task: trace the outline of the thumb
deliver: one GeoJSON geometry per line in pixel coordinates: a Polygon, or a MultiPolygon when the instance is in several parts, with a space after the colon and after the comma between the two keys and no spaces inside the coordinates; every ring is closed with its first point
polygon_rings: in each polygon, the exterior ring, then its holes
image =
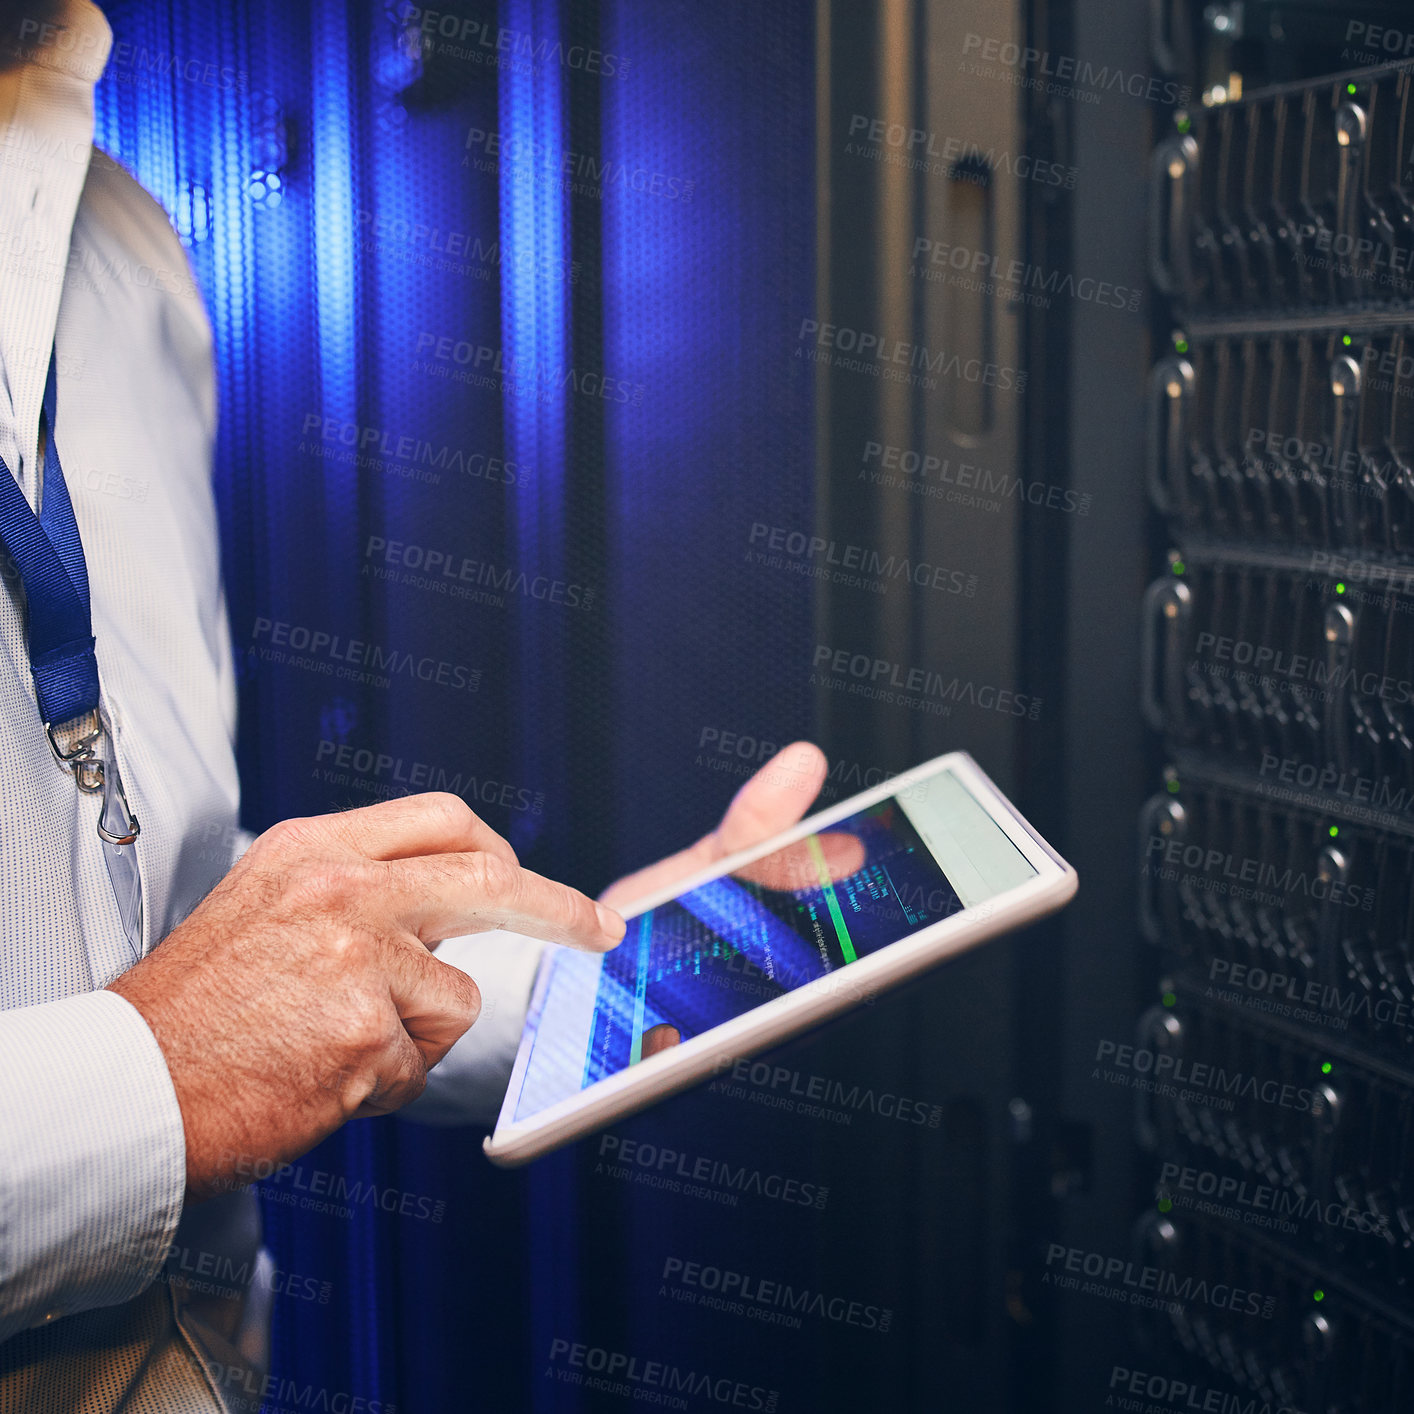
{"type": "Polygon", "coordinates": [[[755,773],[736,793],[715,833],[721,853],[728,854],[754,846],[797,823],[807,812],[823,785],[828,771],[826,758],[818,746],[806,741],[797,741],[783,748],[755,773]]]}

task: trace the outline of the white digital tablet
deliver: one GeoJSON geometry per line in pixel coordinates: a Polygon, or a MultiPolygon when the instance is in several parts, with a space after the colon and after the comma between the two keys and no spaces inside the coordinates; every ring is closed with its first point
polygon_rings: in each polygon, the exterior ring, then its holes
{"type": "Polygon", "coordinates": [[[621,944],[605,955],[552,947],[543,958],[507,1095],[485,1152],[497,1165],[515,1166],[554,1150],[859,1004],[958,953],[1060,909],[1077,891],[1077,874],[1027,823],[968,755],[954,752],[823,811],[749,851],[738,853],[625,911],[629,927],[621,944]]]}

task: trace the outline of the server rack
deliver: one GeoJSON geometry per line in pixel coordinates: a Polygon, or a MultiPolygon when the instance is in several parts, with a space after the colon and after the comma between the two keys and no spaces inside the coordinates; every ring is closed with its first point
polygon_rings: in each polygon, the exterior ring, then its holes
{"type": "Polygon", "coordinates": [[[1144,600],[1141,702],[1162,762],[1138,827],[1140,930],[1159,982],[1133,1040],[1158,1082],[1136,1109],[1145,1199],[1133,1232],[1137,1259],[1251,1296],[1239,1303],[1176,1304],[1144,1313],[1139,1337],[1167,1369],[1268,1405],[1331,1414],[1387,1414],[1414,1407],[1414,523],[1414,71],[1407,58],[1379,66],[1414,17],[1334,6],[1210,5],[1203,11],[1154,6],[1154,61],[1193,89],[1195,101],[1158,129],[1151,167],[1150,225],[1157,357],[1150,376],[1147,487],[1168,548],[1144,600]]]}

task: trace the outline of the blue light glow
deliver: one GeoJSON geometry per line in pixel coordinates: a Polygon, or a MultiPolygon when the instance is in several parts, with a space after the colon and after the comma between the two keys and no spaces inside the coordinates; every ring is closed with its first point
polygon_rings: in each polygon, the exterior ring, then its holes
{"type": "MultiPolygon", "coordinates": [[[[543,272],[570,268],[568,195],[559,172],[558,156],[568,149],[568,106],[560,66],[511,64],[500,68],[499,119],[502,138],[500,164],[500,267],[502,287],[503,432],[507,459],[537,468],[537,476],[516,491],[510,528],[515,561],[526,573],[561,576],[565,562],[564,505],[568,391],[562,381],[572,362],[567,285],[543,272]]],[[[527,726],[518,749],[525,779],[564,780],[569,772],[562,739],[548,741],[538,724],[555,718],[568,690],[564,678],[566,630],[563,618],[544,615],[531,606],[517,630],[523,666],[515,696],[527,726]]],[[[502,7],[502,24],[553,50],[560,38],[557,8],[525,0],[510,0],[502,7]]],[[[523,849],[539,823],[523,816],[512,842],[523,849]]]]}

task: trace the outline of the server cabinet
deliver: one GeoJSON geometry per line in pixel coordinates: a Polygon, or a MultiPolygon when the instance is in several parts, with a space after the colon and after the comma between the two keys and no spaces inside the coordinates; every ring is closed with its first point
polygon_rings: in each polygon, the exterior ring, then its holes
{"type": "Polygon", "coordinates": [[[1136,1116],[1144,1187],[1135,1243],[1160,1268],[1248,1292],[1240,1307],[1182,1303],[1150,1311],[1144,1332],[1167,1369],[1273,1407],[1383,1414],[1414,1401],[1411,1001],[1411,805],[1414,782],[1411,536],[1411,379],[1414,105],[1409,64],[1376,62],[1405,44],[1408,17],[1342,7],[1211,6],[1202,14],[1173,13],[1155,31],[1155,57],[1191,84],[1196,101],[1156,132],[1149,203],[1156,310],[1145,482],[1165,538],[1157,575],[1144,597],[1141,701],[1160,762],[1138,827],[1140,937],[1159,965],[1152,1004],[1137,1020],[1134,1056],[1148,1055],[1156,1084],[1136,1116]]]}

